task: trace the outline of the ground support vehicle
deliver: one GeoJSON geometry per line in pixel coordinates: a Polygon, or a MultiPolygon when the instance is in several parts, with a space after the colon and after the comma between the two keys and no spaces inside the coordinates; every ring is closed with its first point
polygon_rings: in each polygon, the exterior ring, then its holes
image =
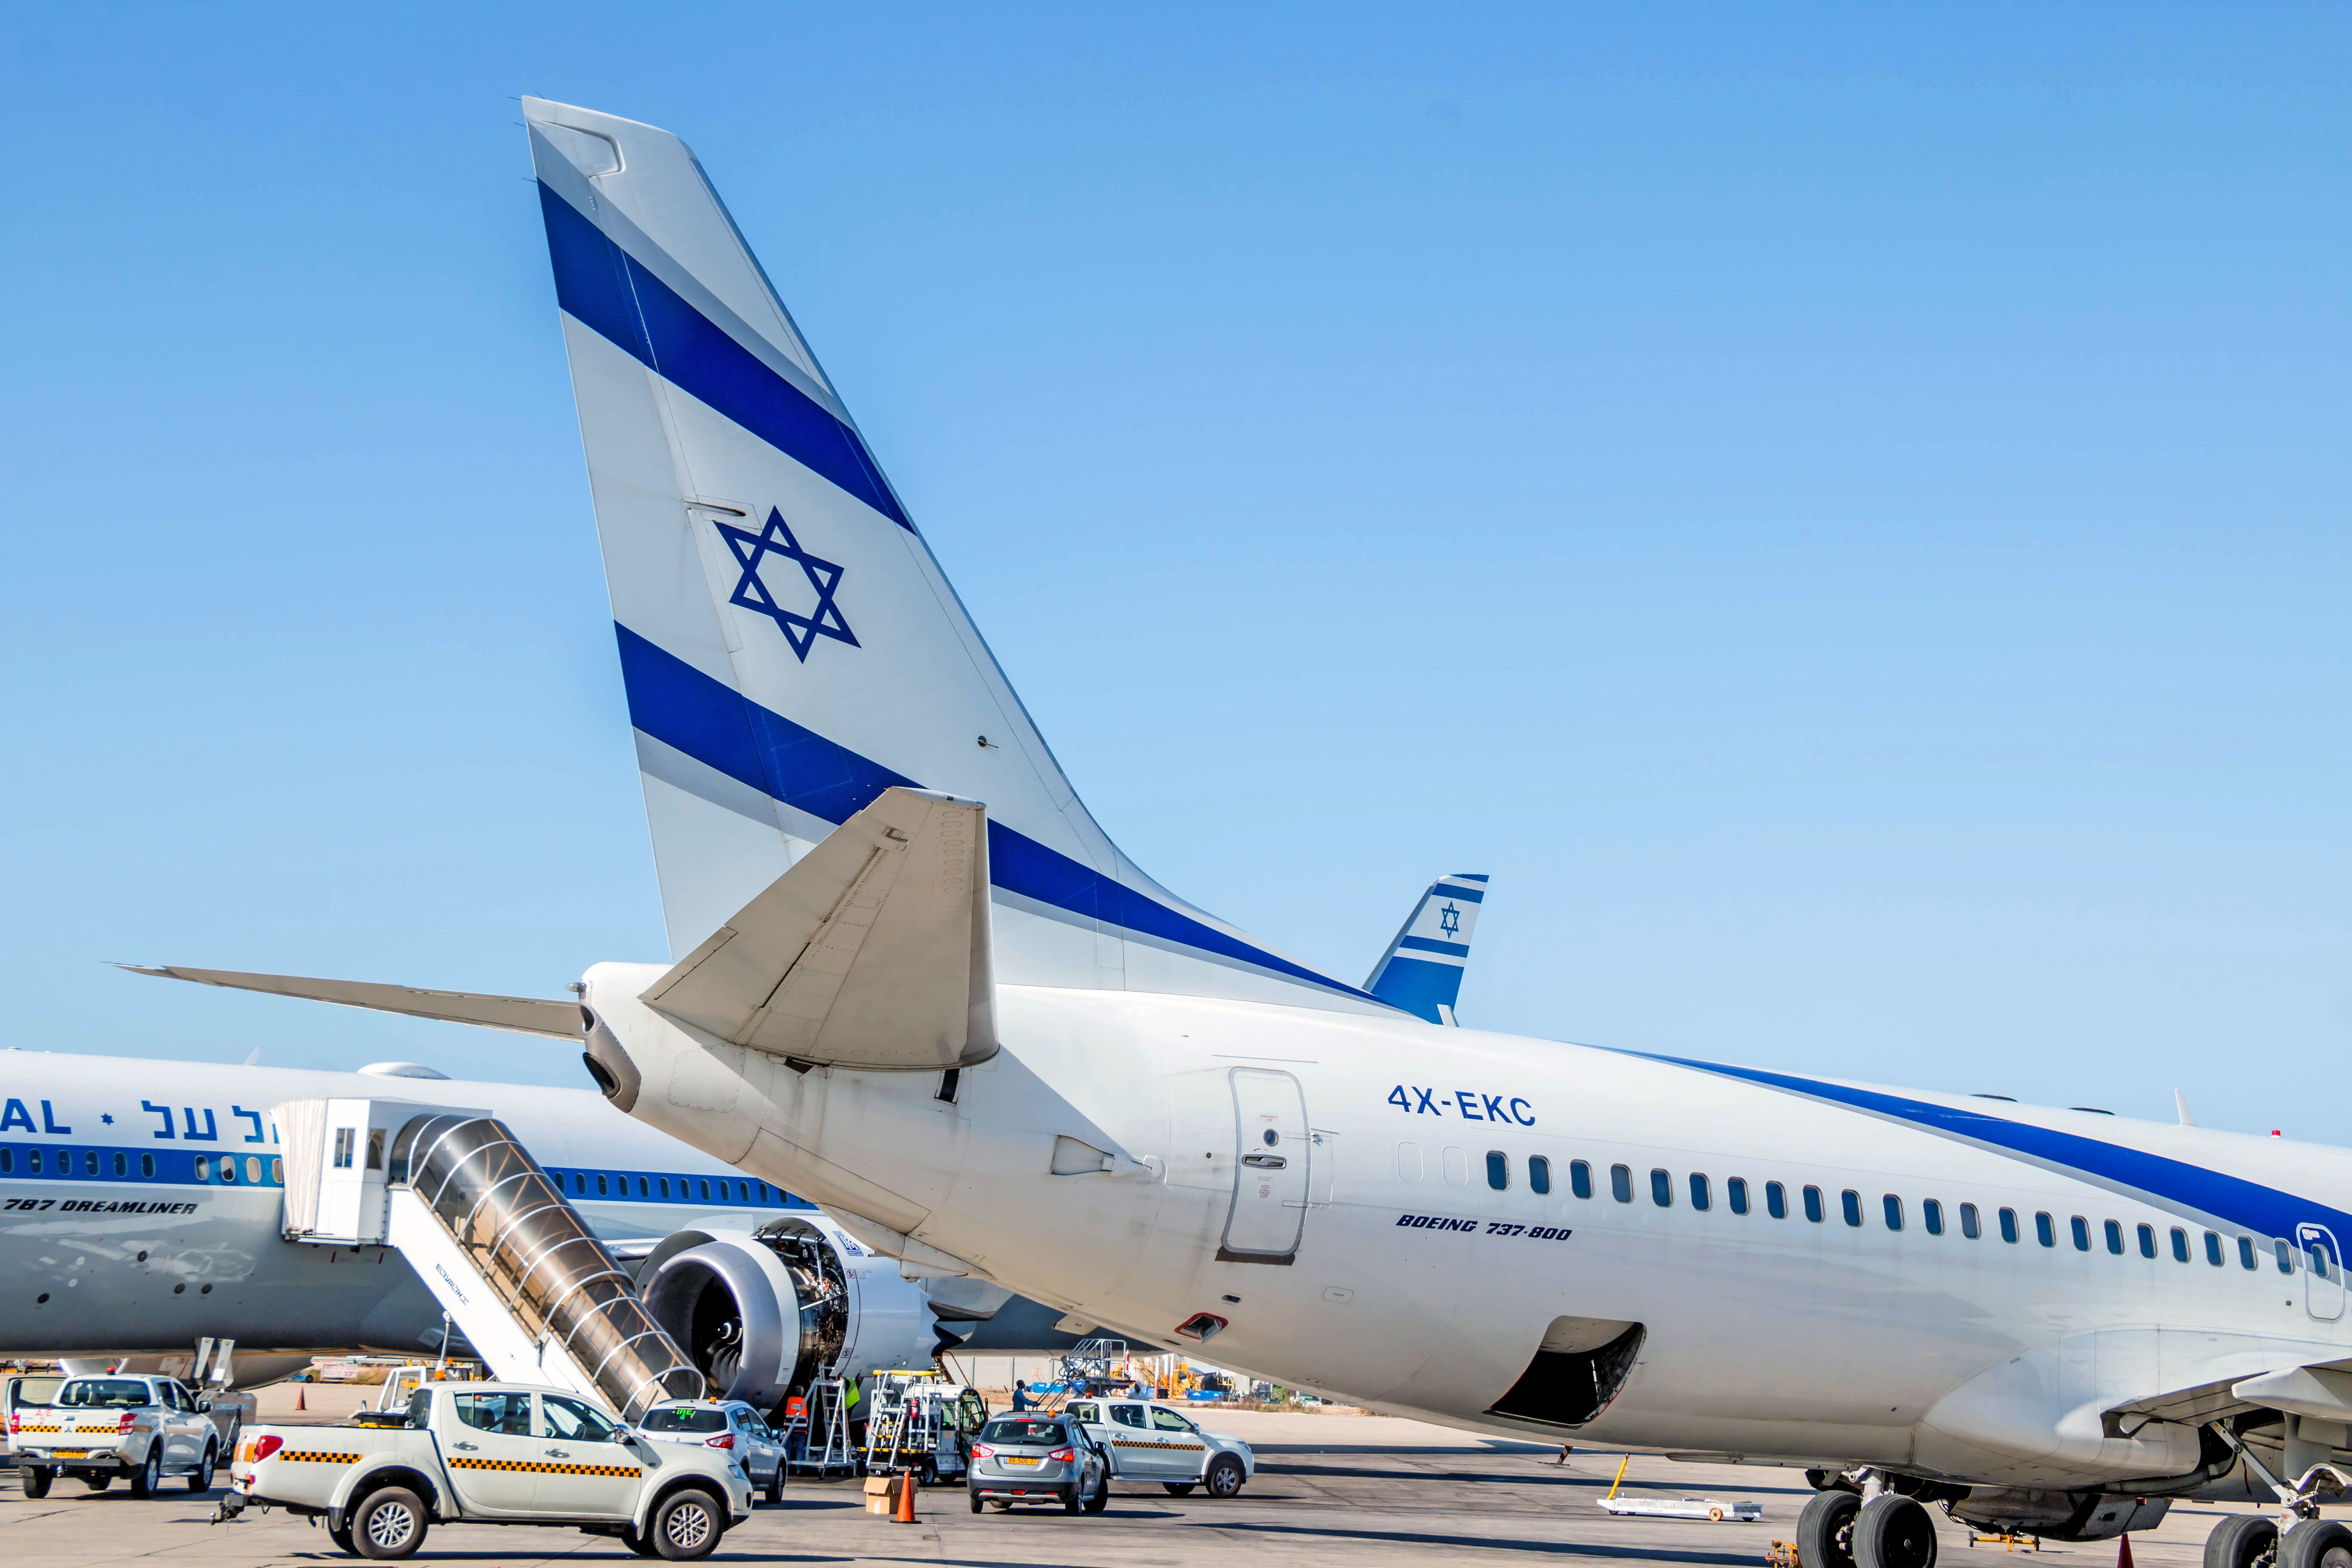
{"type": "Polygon", "coordinates": [[[118,1477],[128,1477],[133,1495],[144,1499],[161,1489],[167,1477],[184,1477],[192,1492],[208,1491],[225,1447],[205,1399],[172,1376],[109,1374],[63,1379],[50,1405],[16,1406],[8,1413],[8,1426],[25,1496],[43,1498],[58,1476],[78,1477],[93,1491],[105,1489],[118,1477]]]}
{"type": "Polygon", "coordinates": [[[1111,1476],[1121,1480],[1159,1481],[1171,1495],[1185,1495],[1200,1486],[1220,1499],[1234,1497],[1255,1473],[1255,1454],[1242,1439],[1204,1431],[1183,1411],[1152,1401],[1120,1399],[1073,1399],[1064,1409],[1111,1458],[1111,1476]]]}
{"type": "Polygon", "coordinates": [[[50,1406],[64,1380],[63,1373],[47,1372],[13,1372],[0,1375],[0,1455],[14,1455],[17,1442],[7,1430],[7,1417],[21,1408],[50,1406]]]}
{"type": "Polygon", "coordinates": [[[755,1490],[763,1489],[770,1504],[780,1503],[789,1461],[782,1437],[770,1428],[761,1413],[746,1401],[670,1401],[650,1408],[637,1424],[638,1434],[653,1441],[703,1446],[732,1454],[755,1490]]]}
{"type": "Polygon", "coordinates": [[[232,1520],[248,1504],[281,1507],[322,1521],[339,1547],[371,1559],[405,1558],[418,1550],[433,1522],[567,1525],[622,1540],[641,1555],[688,1562],[709,1555],[725,1531],[751,1513],[750,1482],[729,1450],[646,1440],[577,1394],[552,1388],[509,1384],[441,1384],[413,1394],[403,1426],[255,1426],[238,1447],[220,1517],[232,1520]]]}
{"type": "Polygon", "coordinates": [[[1058,1414],[1001,1415],[988,1421],[971,1445],[966,1485],[972,1512],[980,1512],[984,1503],[1003,1510],[1017,1503],[1059,1501],[1066,1512],[1099,1513],[1108,1504],[1110,1467],[1108,1456],[1079,1422],[1058,1414]]]}
{"type": "Polygon", "coordinates": [[[934,1373],[893,1372],[877,1374],[872,1385],[872,1413],[867,1422],[862,1464],[868,1475],[912,1470],[924,1486],[962,1479],[968,1468],[970,1442],[988,1420],[987,1405],[978,1391],[965,1384],[948,1382],[934,1373]]]}

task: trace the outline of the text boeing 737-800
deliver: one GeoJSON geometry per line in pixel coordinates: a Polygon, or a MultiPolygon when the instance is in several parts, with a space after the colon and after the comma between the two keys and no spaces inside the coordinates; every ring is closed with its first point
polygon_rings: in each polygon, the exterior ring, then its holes
{"type": "MultiPolygon", "coordinates": [[[[574,107],[524,101],[675,963],[600,963],[584,976],[583,1046],[613,1102],[736,1167],[809,1196],[911,1272],[995,1281],[1148,1342],[1211,1345],[1219,1363],[1445,1422],[1814,1468],[1821,1486],[1798,1531],[1807,1568],[1926,1568],[1925,1500],[1979,1522],[2083,1540],[2146,1525],[2175,1497],[2260,1494],[2267,1476],[2292,1483],[2300,1519],[2328,1495],[2352,1419],[2352,1356],[2338,1242],[2352,1237],[2352,1157],[2336,1149],[1433,1026],[1384,995],[1322,973],[1173,897],[1119,854],[1075,795],[691,153],[666,132],[574,107]]],[[[2214,1568],[2312,1568],[2352,1541],[2333,1521],[2264,1537],[2261,1520],[2216,1534],[2214,1568]]],[[[1443,968],[1482,890],[1464,880],[1415,918],[1406,956],[1443,968]]],[[[479,998],[440,1016],[498,1025],[499,1008],[573,1005],[479,998]]],[[[347,984],[306,993],[388,1005],[395,993],[347,984]]]]}

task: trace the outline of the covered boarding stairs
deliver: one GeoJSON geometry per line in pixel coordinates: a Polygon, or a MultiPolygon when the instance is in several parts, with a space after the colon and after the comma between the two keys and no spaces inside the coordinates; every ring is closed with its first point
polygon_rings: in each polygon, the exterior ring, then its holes
{"type": "Polygon", "coordinates": [[[343,1247],[391,1247],[411,1265],[495,1378],[566,1387],[605,1406],[632,1425],[661,1400],[704,1397],[706,1380],[678,1345],[650,1316],[627,1273],[505,1124],[481,1110],[374,1098],[289,1100],[272,1110],[287,1156],[283,1235],[289,1243],[343,1247]]]}

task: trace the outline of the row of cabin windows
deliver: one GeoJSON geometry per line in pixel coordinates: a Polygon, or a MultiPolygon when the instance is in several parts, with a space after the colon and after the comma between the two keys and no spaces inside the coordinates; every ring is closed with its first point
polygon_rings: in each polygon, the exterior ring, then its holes
{"type": "MultiPolygon", "coordinates": [[[[719,1179],[714,1199],[711,1178],[676,1177],[677,1200],[728,1203],[766,1204],[784,1201],[785,1194],[762,1181],[734,1181],[734,1195],[730,1195],[728,1179],[719,1179]]],[[[630,1196],[632,1175],[626,1173],[613,1173],[573,1171],[569,1173],[572,1196],[586,1196],[593,1179],[595,1196],[630,1196]]],[[[655,1177],[640,1174],[633,1176],[637,1198],[656,1197],[665,1200],[672,1198],[672,1179],[667,1176],[655,1177]]],[[[566,1173],[551,1172],[560,1186],[566,1173]]]]}
{"type": "MultiPolygon", "coordinates": [[[[197,1155],[193,1162],[194,1178],[198,1183],[218,1182],[235,1185],[242,1178],[247,1184],[283,1184],[282,1157],[246,1157],[197,1155]]],[[[76,1175],[76,1151],[63,1147],[46,1151],[37,1147],[25,1150],[25,1174],[31,1175],[52,1173],[64,1178],[76,1175]]],[[[81,1176],[131,1179],[131,1160],[128,1152],[87,1150],[79,1152],[81,1176]]],[[[157,1163],[153,1153],[142,1152],[137,1159],[139,1179],[152,1180],[158,1176],[157,1163]]],[[[0,1147],[0,1176],[16,1174],[16,1151],[0,1147]]]]}
{"type": "MultiPolygon", "coordinates": [[[[1708,1211],[1715,1205],[1714,1184],[1708,1174],[1693,1172],[1686,1178],[1687,1200],[1693,1210],[1708,1211]]],[[[1752,1191],[1747,1178],[1734,1176],[1723,1182],[1726,1206],[1736,1215],[1751,1213],[1752,1191]]],[[[1655,1167],[1647,1173],[1651,1201],[1657,1207],[1673,1207],[1676,1184],[1670,1171],[1655,1167]]],[[[1636,1186],[1633,1170],[1622,1163],[1609,1167],[1610,1194],[1619,1204],[1633,1203],[1636,1186]]],[[[1948,1216],[1942,1200],[1928,1198],[1919,1204],[1920,1226],[1930,1235],[1946,1235],[1948,1216]]],[[[1507,1190],[1511,1184],[1511,1159],[1506,1152],[1492,1150],[1486,1157],[1487,1182],[1493,1190],[1507,1190]]],[[[1594,1197],[1593,1172],[1589,1163],[1579,1159],[1569,1165],[1570,1191],[1580,1200],[1594,1197]]],[[[1547,1195],[1552,1189],[1551,1161],[1540,1154],[1528,1160],[1528,1184],[1531,1192],[1547,1195]]],[[[1900,1194],[1885,1194],[1879,1204],[1885,1229],[1899,1232],[1906,1227],[1906,1205],[1900,1194]]],[[[1790,1212],[1787,1189],[1780,1182],[1763,1183],[1764,1208],[1770,1218],[1786,1219],[1790,1212]]],[[[1860,1192],[1848,1188],[1838,1194],[1841,1216],[1849,1227],[1864,1225],[1864,1203],[1860,1192]]],[[[1822,1188],[1806,1184],[1800,1193],[1806,1220],[1823,1224],[1828,1215],[1822,1188]]],[[[1964,1238],[1979,1239],[1982,1233],[1981,1213],[1974,1203],[1960,1203],[1957,1210],[1958,1229],[1964,1238]]],[[[2124,1223],[2111,1218],[2099,1223],[2106,1252],[2121,1257],[2128,1251],[2124,1223]]],[[[2075,1215],[2066,1222],[2074,1248],[2086,1253],[2094,1249],[2092,1221],[2075,1215]]],[[[2189,1263],[2194,1253],[2189,1231],[2174,1226],[2168,1231],[2168,1251],[2176,1262],[2189,1263]]],[[[2034,1237],[2043,1248],[2057,1246],[2057,1224],[2052,1213],[2039,1210],[2033,1216],[2034,1237]]],[[[2225,1267],[2228,1247],[2221,1234],[2207,1230],[2202,1237],[2203,1258],[2212,1267],[2225,1267]]],[[[2147,1259],[2161,1256],[2156,1227],[2142,1222],[2135,1226],[2137,1251],[2147,1259]]],[[[2021,1242],[2019,1212],[2004,1206],[1997,1211],[1998,1230],[2004,1243],[2021,1242]]],[[[2234,1239],[2241,1268],[2252,1271],[2259,1267],[2258,1247],[2253,1237],[2242,1235],[2234,1239]]],[[[2295,1247],[2280,1238],[2272,1245],[2278,1272],[2291,1275],[2296,1267],[2295,1247]]],[[[2308,1268],[2322,1279],[2333,1279],[2335,1267],[2324,1248],[2308,1248],[2308,1268]]]]}

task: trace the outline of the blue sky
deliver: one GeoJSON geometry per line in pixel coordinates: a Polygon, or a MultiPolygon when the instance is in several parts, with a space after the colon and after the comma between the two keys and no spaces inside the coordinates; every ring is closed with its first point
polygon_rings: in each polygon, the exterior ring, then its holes
{"type": "Polygon", "coordinates": [[[575,1083],[577,1062],[540,1042],[138,981],[104,959],[260,968],[550,994],[594,960],[662,956],[662,931],[516,93],[534,91],[672,127],[694,143],[1082,794],[1130,855],[1174,889],[1317,964],[1360,974],[1433,873],[1495,875],[1462,1011],[1469,1022],[1559,1037],[2168,1117],[2179,1085],[2208,1123],[2331,1140],[2352,1105],[2352,855],[2347,846],[2347,14],[2326,7],[1443,6],[57,7],[18,4],[0,17],[0,107],[14,176],[0,245],[0,930],[16,980],[0,1045],[329,1067],[402,1056],[483,1075],[575,1083]]]}

